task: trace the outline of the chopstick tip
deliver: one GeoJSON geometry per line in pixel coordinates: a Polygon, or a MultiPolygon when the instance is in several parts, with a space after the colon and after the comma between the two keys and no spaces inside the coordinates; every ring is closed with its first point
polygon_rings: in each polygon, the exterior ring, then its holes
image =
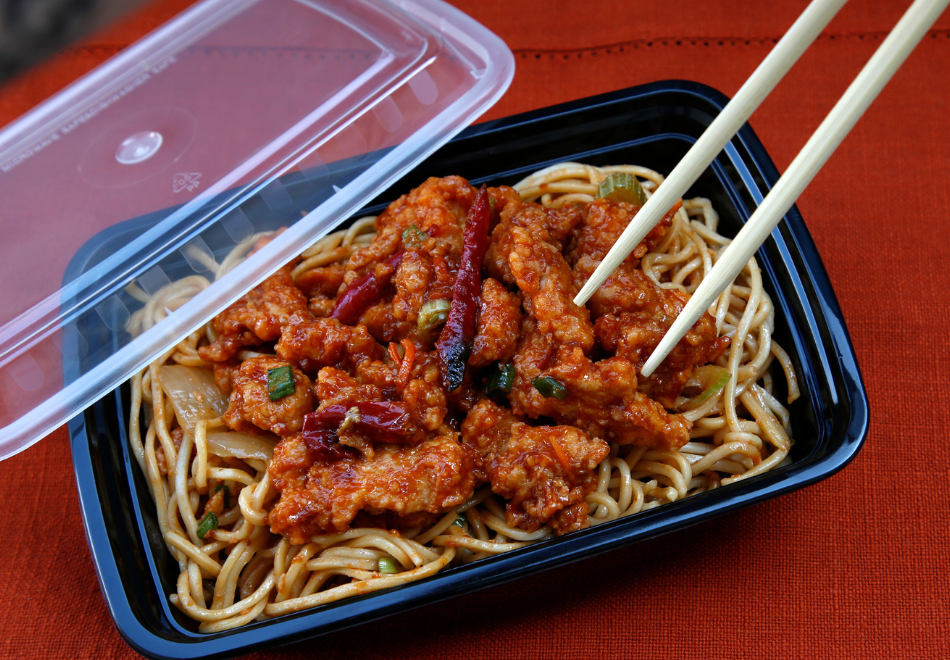
{"type": "Polygon", "coordinates": [[[579,307],[583,307],[592,295],[592,287],[588,287],[590,280],[588,281],[577,294],[573,300],[573,303],[579,307]]]}

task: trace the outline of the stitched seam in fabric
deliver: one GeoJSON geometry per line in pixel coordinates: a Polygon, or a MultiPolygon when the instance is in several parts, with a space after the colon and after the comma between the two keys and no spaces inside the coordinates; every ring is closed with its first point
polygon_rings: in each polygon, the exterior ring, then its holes
{"type": "MultiPolygon", "coordinates": [[[[733,38],[668,38],[664,39],[644,39],[572,49],[513,49],[513,53],[522,58],[533,56],[537,58],[574,55],[581,57],[585,54],[591,55],[604,54],[611,55],[624,52],[628,49],[679,46],[728,47],[772,45],[777,44],[778,38],[755,38],[751,39],[733,38]]],[[[67,55],[103,55],[116,54],[128,45],[91,44],[67,49],[67,55]]],[[[879,41],[886,37],[887,31],[861,33],[820,35],[817,40],[837,41],[860,40],[879,41]]],[[[928,35],[932,40],[950,39],[950,30],[929,31],[928,35]]],[[[206,53],[245,50],[232,48],[225,49],[205,48],[206,53]]],[[[255,50],[269,51],[274,49],[251,49],[255,50]]]]}
{"type": "MultiPolygon", "coordinates": [[[[565,49],[513,49],[514,54],[522,58],[534,57],[539,59],[545,56],[551,58],[559,56],[566,58],[573,56],[581,57],[585,55],[595,56],[599,54],[614,55],[630,50],[643,48],[695,46],[708,47],[732,47],[773,45],[778,42],[778,38],[754,38],[750,39],[734,38],[663,38],[659,39],[645,39],[579,48],[565,49]]],[[[876,32],[820,35],[817,40],[838,41],[850,41],[854,40],[881,41],[888,35],[887,31],[876,32]]],[[[927,32],[931,40],[950,40],[950,29],[927,32]]]]}

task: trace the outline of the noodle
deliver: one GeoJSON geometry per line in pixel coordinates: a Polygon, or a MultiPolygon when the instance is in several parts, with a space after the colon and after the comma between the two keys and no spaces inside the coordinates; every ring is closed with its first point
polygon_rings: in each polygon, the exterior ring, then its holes
{"type": "MultiPolygon", "coordinates": [[[[190,335],[131,380],[130,443],[154,500],[161,532],[180,573],[171,602],[208,634],[425,578],[450,565],[470,562],[548,539],[553,531],[547,524],[532,532],[509,526],[502,500],[485,485],[467,502],[446,513],[430,526],[399,532],[367,527],[313,537],[299,547],[269,531],[267,515],[278,495],[267,471],[269,444],[225,452],[211,438],[223,424],[218,414],[210,414],[189,428],[177,416],[162,378],[167,364],[210,367],[198,354],[199,346],[217,339],[211,322],[203,332],[190,335]],[[217,530],[199,536],[203,508],[216,512],[217,530]],[[380,572],[387,560],[397,573],[380,572]]],[[[731,347],[715,364],[730,375],[725,387],[691,409],[684,395],[675,404],[693,424],[689,442],[676,451],[613,445],[596,472],[596,489],[587,497],[589,525],[597,525],[663,505],[773,469],[787,459],[791,444],[788,412],[775,396],[771,366],[776,361],[787,382],[789,404],[800,393],[789,355],[772,340],[775,310],[762,285],[760,268],[752,258],[735,281],[709,309],[719,334],[731,336],[731,347]]],[[[641,262],[642,272],[661,288],[693,292],[730,240],[718,234],[718,216],[707,198],[685,200],[673,217],[669,233],[641,262]]],[[[595,197],[598,184],[610,172],[626,172],[639,177],[648,196],[664,179],[647,168],[631,166],[603,167],[564,162],[535,173],[514,186],[525,201],[537,201],[548,207],[587,203],[595,197]]],[[[309,247],[291,273],[295,281],[313,268],[344,261],[373,240],[373,218],[365,218],[309,247]]],[[[152,299],[133,287],[128,291],[145,305],[133,315],[134,332],[143,332],[211,283],[196,275],[168,285],[152,299]]],[[[209,259],[206,265],[217,279],[232,268],[268,234],[260,234],[240,244],[220,265],[209,259]]],[[[241,360],[262,354],[244,349],[241,360]]]]}

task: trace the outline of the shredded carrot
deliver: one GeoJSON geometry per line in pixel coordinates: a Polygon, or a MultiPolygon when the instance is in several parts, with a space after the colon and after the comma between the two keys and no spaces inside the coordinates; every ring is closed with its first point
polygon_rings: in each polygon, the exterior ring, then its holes
{"type": "Polygon", "coordinates": [[[398,351],[397,344],[394,342],[390,342],[388,346],[388,353],[393,364],[399,369],[401,366],[401,360],[398,351]]]}
{"type": "Polygon", "coordinates": [[[568,458],[559,444],[553,436],[549,438],[550,443],[559,462],[567,473],[571,475],[573,471],[568,458]]]}
{"type": "MultiPolygon", "coordinates": [[[[404,350],[404,357],[400,365],[398,375],[398,383],[399,387],[405,387],[410,380],[416,351],[414,343],[410,339],[406,338],[400,342],[404,350]]],[[[391,348],[394,345],[390,344],[391,348]]]]}

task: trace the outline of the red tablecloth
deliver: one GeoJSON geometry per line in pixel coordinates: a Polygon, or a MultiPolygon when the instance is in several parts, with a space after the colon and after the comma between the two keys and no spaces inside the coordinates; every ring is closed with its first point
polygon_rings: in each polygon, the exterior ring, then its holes
{"type": "MultiPolygon", "coordinates": [[[[950,658],[950,509],[942,492],[950,483],[946,433],[950,420],[950,337],[947,329],[950,246],[950,16],[942,17],[798,202],[817,243],[842,306],[865,379],[871,404],[871,431],[864,449],[846,470],[815,486],[696,527],[539,575],[297,645],[256,655],[261,658],[440,657],[491,658],[524,657],[726,657],[950,658]]],[[[484,118],[494,118],[660,79],[692,79],[733,95],[807,4],[802,0],[752,3],[742,0],[571,3],[534,0],[453,0],[455,4],[501,36],[514,51],[518,70],[509,92],[484,118]]],[[[135,658],[114,628],[101,595],[83,533],[65,428],[0,466],[2,561],[0,565],[0,657],[135,658]]],[[[781,171],[786,167],[910,2],[851,0],[750,121],[781,171]]],[[[0,126],[7,123],[189,4],[188,0],[162,0],[0,89],[0,126]]]]}

